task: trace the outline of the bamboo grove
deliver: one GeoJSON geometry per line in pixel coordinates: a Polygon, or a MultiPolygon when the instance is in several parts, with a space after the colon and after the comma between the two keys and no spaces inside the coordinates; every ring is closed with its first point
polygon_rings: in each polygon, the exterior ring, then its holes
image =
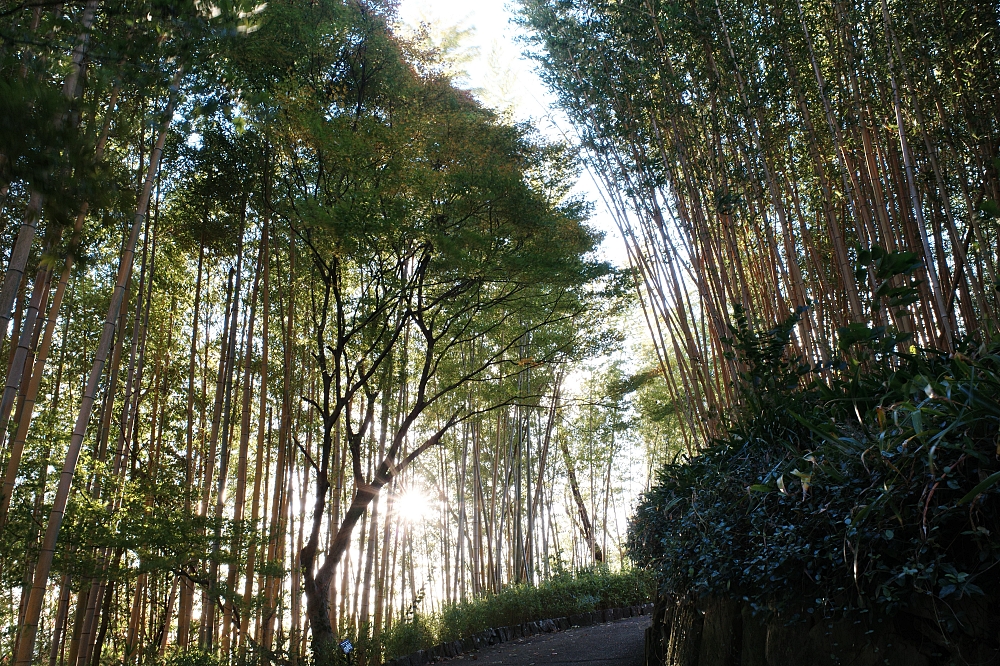
{"type": "Polygon", "coordinates": [[[794,310],[806,308],[797,331],[796,350],[811,366],[828,368],[839,359],[834,344],[886,332],[911,338],[909,344],[948,351],[961,336],[986,339],[997,330],[1000,122],[1000,19],[996,2],[929,2],[905,0],[764,0],[744,3],[721,0],[526,0],[524,20],[541,69],[589,151],[589,160],[628,244],[632,268],[643,284],[644,308],[689,450],[720,431],[738,371],[727,344],[736,307],[744,309],[757,331],[773,327],[794,310]]]}
{"type": "Polygon", "coordinates": [[[576,407],[566,395],[573,364],[620,343],[600,322],[624,306],[625,280],[593,256],[600,236],[585,224],[587,205],[569,195],[576,166],[565,148],[538,142],[525,127],[508,125],[441,76],[441,53],[393,36],[393,3],[346,1],[242,3],[4,3],[0,14],[2,231],[4,269],[0,311],[5,376],[0,418],[3,484],[0,503],[0,664],[156,663],[173,655],[206,654],[231,663],[332,663],[337,639],[347,634],[359,640],[359,663],[379,663],[380,637],[409,616],[562,570],[617,558],[614,518],[624,507],[618,488],[631,471],[621,459],[627,392],[601,389],[625,380],[614,368],[576,407]],[[427,529],[403,518],[419,489],[434,499],[427,529]]]}

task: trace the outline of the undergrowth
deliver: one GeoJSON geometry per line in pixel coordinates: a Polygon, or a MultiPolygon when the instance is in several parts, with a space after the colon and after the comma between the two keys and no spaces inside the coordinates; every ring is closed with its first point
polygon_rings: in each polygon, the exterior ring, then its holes
{"type": "Polygon", "coordinates": [[[740,405],[729,420],[727,434],[692,460],[677,460],[661,469],[654,487],[643,498],[630,526],[628,548],[634,562],[656,573],[664,593],[683,598],[716,595],[747,601],[764,614],[778,613],[790,621],[821,613],[825,617],[856,617],[873,612],[890,615],[915,603],[933,604],[946,632],[961,623],[961,599],[997,599],[1000,588],[1000,345],[960,344],[956,353],[896,349],[905,338],[863,327],[841,330],[841,360],[811,368],[787,351],[798,316],[763,334],[752,333],[739,311],[732,361],[740,366],[740,405]]]}
{"type": "Polygon", "coordinates": [[[524,585],[511,586],[494,595],[446,606],[441,612],[434,614],[415,613],[394,625],[385,637],[386,660],[445,642],[465,638],[486,629],[598,610],[640,604],[651,600],[655,590],[654,578],[650,573],[639,569],[629,569],[619,572],[612,572],[605,568],[595,568],[573,573],[562,571],[536,586],[524,585]]]}

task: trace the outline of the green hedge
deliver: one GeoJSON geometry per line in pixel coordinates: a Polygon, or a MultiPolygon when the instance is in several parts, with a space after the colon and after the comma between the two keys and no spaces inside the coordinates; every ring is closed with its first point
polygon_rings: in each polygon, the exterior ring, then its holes
{"type": "Polygon", "coordinates": [[[920,597],[937,605],[945,631],[962,621],[952,602],[972,596],[1000,597],[1000,438],[1000,345],[963,344],[955,354],[894,351],[901,339],[880,330],[841,330],[842,362],[810,368],[785,353],[796,319],[763,334],[751,333],[739,312],[733,359],[741,368],[742,405],[730,422],[727,435],[693,460],[673,462],[661,469],[655,487],[644,496],[630,526],[628,548],[635,562],[655,572],[665,592],[680,596],[720,595],[748,601],[764,613],[779,613],[792,620],[810,615],[857,616],[875,611],[891,614],[920,597]]]}

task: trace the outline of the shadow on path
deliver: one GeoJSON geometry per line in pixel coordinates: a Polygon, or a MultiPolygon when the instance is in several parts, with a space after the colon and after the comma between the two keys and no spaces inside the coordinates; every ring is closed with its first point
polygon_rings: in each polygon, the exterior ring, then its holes
{"type": "Polygon", "coordinates": [[[450,662],[474,663],[478,665],[531,666],[540,666],[544,664],[572,664],[582,666],[607,666],[614,664],[625,666],[643,666],[644,630],[650,623],[650,616],[646,615],[604,624],[596,625],[518,639],[454,658],[450,662]]]}

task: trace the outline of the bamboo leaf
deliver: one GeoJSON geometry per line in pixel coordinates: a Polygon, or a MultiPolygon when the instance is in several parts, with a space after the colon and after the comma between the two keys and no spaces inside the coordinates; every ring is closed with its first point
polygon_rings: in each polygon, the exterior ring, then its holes
{"type": "Polygon", "coordinates": [[[1000,472],[996,472],[975,486],[968,494],[961,498],[958,502],[959,505],[963,505],[971,501],[975,498],[1000,481],[1000,472]]]}

